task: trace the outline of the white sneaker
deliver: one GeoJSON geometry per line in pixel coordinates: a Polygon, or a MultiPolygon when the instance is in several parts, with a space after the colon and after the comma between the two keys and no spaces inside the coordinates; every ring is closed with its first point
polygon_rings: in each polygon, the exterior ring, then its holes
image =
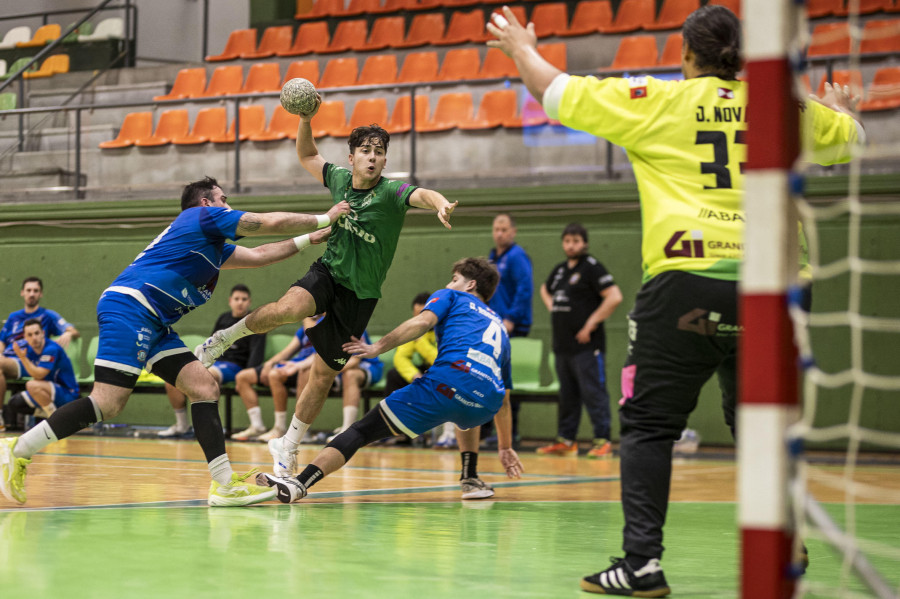
{"type": "Polygon", "coordinates": [[[267,432],[255,438],[255,441],[267,443],[272,440],[282,437],[286,434],[286,430],[278,427],[274,427],[267,432]]]}
{"type": "Polygon", "coordinates": [[[455,432],[443,432],[435,443],[433,448],[444,449],[452,449],[457,447],[458,445],[456,437],[455,432]]]}
{"type": "Polygon", "coordinates": [[[171,438],[180,437],[186,435],[190,429],[189,427],[183,428],[179,428],[177,424],[173,424],[173,425],[164,430],[157,433],[158,438],[171,438]]]}
{"type": "Polygon", "coordinates": [[[231,436],[231,440],[236,441],[247,441],[254,440],[267,431],[264,427],[257,427],[252,425],[244,430],[231,436]]]}
{"type": "Polygon", "coordinates": [[[296,452],[291,452],[284,448],[283,438],[277,438],[269,441],[267,445],[270,453],[274,459],[273,471],[276,476],[281,478],[293,476],[296,466],[296,452]]]}
{"type": "Polygon", "coordinates": [[[195,356],[200,360],[204,367],[210,368],[214,363],[232,344],[226,340],[225,335],[223,331],[217,331],[201,344],[196,347],[194,351],[195,356]]]}
{"type": "Polygon", "coordinates": [[[469,478],[461,480],[462,499],[483,499],[491,497],[495,494],[490,484],[486,483],[479,478],[469,478]]]}

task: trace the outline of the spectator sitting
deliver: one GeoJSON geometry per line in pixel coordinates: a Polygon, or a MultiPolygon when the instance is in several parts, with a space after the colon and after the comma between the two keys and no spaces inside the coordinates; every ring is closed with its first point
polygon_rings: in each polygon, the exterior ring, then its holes
{"type": "MultiPolygon", "coordinates": [[[[347,429],[358,419],[361,391],[378,382],[381,378],[383,370],[383,364],[378,357],[366,358],[352,356],[335,379],[331,391],[342,393],[342,409],[343,419],[341,427],[334,431],[334,435],[328,438],[328,443],[336,436],[347,429]]],[[[366,344],[371,343],[368,333],[364,331],[360,341],[366,344]]]]}

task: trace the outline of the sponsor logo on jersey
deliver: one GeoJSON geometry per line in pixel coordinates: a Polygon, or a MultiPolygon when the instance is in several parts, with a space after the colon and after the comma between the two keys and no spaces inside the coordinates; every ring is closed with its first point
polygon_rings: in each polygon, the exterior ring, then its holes
{"type": "Polygon", "coordinates": [[[704,258],[703,239],[702,231],[696,230],[691,231],[676,231],[666,244],[664,250],[667,258],[683,257],[688,258],[704,258]],[[686,239],[681,239],[689,233],[690,237],[686,239]]]}
{"type": "Polygon", "coordinates": [[[52,363],[55,361],[55,357],[51,355],[42,355],[39,361],[42,362],[47,362],[52,363]]]}
{"type": "Polygon", "coordinates": [[[640,87],[632,87],[630,90],[630,99],[638,99],[647,97],[647,86],[642,86],[640,87]]]}
{"type": "Polygon", "coordinates": [[[718,87],[717,92],[719,97],[725,99],[734,99],[734,91],[723,87],[718,87]]]}
{"type": "Polygon", "coordinates": [[[569,283],[570,285],[574,285],[579,281],[581,277],[580,273],[575,272],[571,275],[569,279],[569,283]]]}
{"type": "Polygon", "coordinates": [[[705,208],[701,208],[698,215],[699,218],[727,222],[739,222],[743,223],[745,220],[744,215],[740,212],[732,211],[712,210],[705,208]]]}
{"type": "Polygon", "coordinates": [[[721,313],[713,312],[701,308],[697,308],[681,316],[678,321],[677,329],[698,334],[705,336],[721,336],[729,337],[739,335],[744,328],[739,325],[734,325],[721,322],[722,318],[721,313]]]}
{"type": "Polygon", "coordinates": [[[467,373],[471,371],[471,365],[464,360],[457,360],[451,363],[451,368],[467,373]]]}

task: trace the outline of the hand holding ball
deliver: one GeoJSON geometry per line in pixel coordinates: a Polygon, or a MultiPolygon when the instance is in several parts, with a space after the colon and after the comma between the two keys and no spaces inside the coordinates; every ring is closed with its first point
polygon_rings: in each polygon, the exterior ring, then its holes
{"type": "Polygon", "coordinates": [[[316,90],[311,82],[303,78],[294,78],[285,83],[282,89],[280,98],[281,104],[286,111],[292,114],[303,116],[307,116],[315,112],[318,106],[319,102],[316,90]]]}

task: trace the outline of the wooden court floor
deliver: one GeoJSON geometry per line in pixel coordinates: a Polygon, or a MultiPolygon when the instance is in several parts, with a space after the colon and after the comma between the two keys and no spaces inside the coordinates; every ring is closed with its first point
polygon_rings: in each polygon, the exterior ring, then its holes
{"type": "MultiPolygon", "coordinates": [[[[26,506],[0,501],[0,588],[17,591],[15,597],[239,597],[246,594],[290,593],[305,597],[579,597],[578,578],[607,566],[609,556],[621,555],[621,517],[617,458],[599,461],[521,454],[527,473],[521,480],[508,481],[502,473],[496,453],[482,452],[478,471],[498,492],[489,500],[463,502],[459,498],[458,452],[373,446],[360,451],[348,467],[321,481],[305,501],[289,506],[275,502],[244,508],[206,508],[209,472],[196,442],[76,436],[49,447],[28,469],[26,506]]],[[[675,461],[663,566],[676,596],[736,597],[739,534],[736,525],[734,461],[702,458],[675,461]]],[[[850,480],[838,465],[816,467],[813,478],[816,495],[839,520],[846,516],[846,491],[878,489],[857,502],[852,517],[859,532],[878,542],[900,548],[900,466],[894,463],[859,466],[850,480]]],[[[810,578],[829,588],[861,589],[840,572],[840,560],[819,540],[810,540],[810,578]]],[[[235,471],[272,468],[265,445],[229,443],[228,449],[235,471]]],[[[900,578],[900,560],[875,562],[900,578]]],[[[301,449],[300,463],[315,457],[318,446],[301,449]]]]}

